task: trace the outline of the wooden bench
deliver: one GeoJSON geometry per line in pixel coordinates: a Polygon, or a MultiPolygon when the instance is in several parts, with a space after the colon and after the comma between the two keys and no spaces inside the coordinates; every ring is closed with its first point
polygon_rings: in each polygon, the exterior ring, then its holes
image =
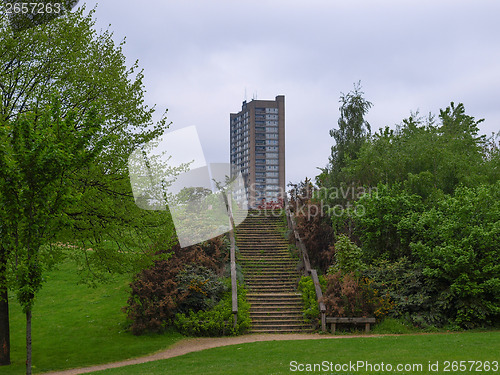
{"type": "Polygon", "coordinates": [[[373,317],[326,317],[326,323],[331,325],[331,332],[335,335],[336,328],[336,324],[365,324],[365,331],[368,332],[370,331],[370,324],[374,324],[377,320],[373,317]]]}

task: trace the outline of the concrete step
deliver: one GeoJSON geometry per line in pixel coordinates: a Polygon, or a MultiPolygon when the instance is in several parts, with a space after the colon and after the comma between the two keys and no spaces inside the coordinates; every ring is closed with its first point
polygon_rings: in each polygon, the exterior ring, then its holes
{"type": "Polygon", "coordinates": [[[286,272],[293,273],[297,272],[296,264],[275,264],[271,265],[267,264],[257,264],[253,263],[253,264],[248,263],[242,264],[240,263],[244,272],[251,271],[255,271],[253,272],[259,274],[259,271],[263,272],[265,271],[269,273],[275,272],[280,273],[286,272]]]}
{"type": "Polygon", "coordinates": [[[297,282],[300,278],[299,273],[294,273],[286,272],[282,270],[279,270],[274,272],[251,272],[253,273],[247,272],[246,274],[245,281],[255,283],[260,281],[264,283],[271,281],[290,281],[297,282]]]}
{"type": "Polygon", "coordinates": [[[284,322],[288,320],[290,323],[301,324],[303,323],[303,318],[301,314],[293,314],[271,315],[267,315],[264,313],[252,314],[251,312],[250,316],[252,320],[253,321],[257,323],[264,323],[267,321],[271,321],[275,323],[276,321],[281,322],[279,321],[284,322]]]}
{"type": "Polygon", "coordinates": [[[296,265],[297,263],[295,260],[283,258],[284,257],[276,257],[268,256],[270,257],[265,257],[259,256],[261,257],[253,257],[251,258],[243,257],[239,260],[241,264],[266,264],[270,265],[279,264],[285,264],[296,265]]]}
{"type": "Polygon", "coordinates": [[[293,286],[280,286],[276,285],[276,286],[267,285],[265,286],[258,286],[248,287],[249,291],[250,292],[261,293],[270,291],[283,292],[290,292],[294,291],[295,287],[293,286]]]}
{"type": "Polygon", "coordinates": [[[310,331],[311,327],[304,324],[302,313],[302,297],[295,291],[300,275],[297,269],[299,263],[297,259],[291,256],[287,240],[283,234],[288,230],[282,216],[270,217],[256,216],[263,211],[251,211],[245,221],[237,227],[237,242],[238,250],[237,261],[241,266],[248,290],[247,299],[251,306],[250,313],[253,324],[251,332],[281,333],[310,331]]]}
{"type": "Polygon", "coordinates": [[[281,260],[269,261],[261,261],[255,260],[257,261],[240,261],[242,268],[258,267],[263,268],[276,268],[277,266],[281,267],[285,267],[290,270],[295,270],[297,265],[296,262],[292,261],[281,260]]]}
{"type": "Polygon", "coordinates": [[[247,295],[247,299],[250,304],[254,303],[260,306],[267,306],[284,304],[297,303],[301,304],[302,302],[301,296],[293,296],[293,295],[282,297],[275,297],[280,293],[273,293],[270,297],[268,294],[270,293],[258,293],[248,292],[247,295]]]}
{"type": "Polygon", "coordinates": [[[238,251],[239,255],[261,255],[268,256],[272,255],[286,258],[290,258],[290,250],[286,247],[279,247],[275,246],[271,247],[253,246],[248,248],[240,247],[238,248],[239,252],[238,251]]]}
{"type": "Polygon", "coordinates": [[[301,308],[293,307],[284,307],[279,310],[275,310],[270,308],[266,308],[258,306],[257,306],[253,308],[252,309],[250,313],[251,315],[262,314],[273,314],[273,316],[278,313],[287,314],[293,314],[296,316],[302,316],[302,310],[301,308]]]}
{"type": "MultiPolygon", "coordinates": [[[[251,293],[261,294],[265,293],[274,292],[289,293],[294,291],[296,286],[292,285],[264,285],[262,286],[248,286],[248,292],[251,293]]],[[[254,299],[254,301],[274,301],[271,299],[267,298],[264,298],[260,299],[254,299]]]]}
{"type": "Polygon", "coordinates": [[[291,261],[297,261],[288,255],[271,252],[265,253],[256,252],[254,253],[243,253],[239,252],[241,253],[237,255],[237,259],[251,259],[249,260],[258,259],[271,260],[275,259],[291,261]]]}
{"type": "Polygon", "coordinates": [[[267,281],[263,282],[263,280],[261,279],[256,279],[250,280],[246,279],[246,285],[250,287],[253,286],[261,286],[272,285],[291,285],[295,286],[296,282],[297,281],[289,279],[287,280],[271,279],[267,281]]]}
{"type": "Polygon", "coordinates": [[[261,277],[260,275],[251,277],[246,276],[245,281],[246,285],[258,285],[264,283],[264,284],[269,283],[274,283],[272,282],[278,283],[289,284],[287,283],[293,284],[297,284],[298,280],[298,278],[292,278],[288,276],[290,275],[284,274],[280,277],[280,275],[270,277],[268,276],[263,276],[261,277]]]}
{"type": "Polygon", "coordinates": [[[281,254],[285,256],[290,256],[290,251],[289,253],[288,247],[276,246],[268,246],[270,247],[259,246],[251,245],[253,246],[245,247],[238,247],[239,253],[242,254],[271,254],[275,253],[277,254],[281,254]]]}
{"type": "Polygon", "coordinates": [[[260,304],[251,304],[251,313],[282,313],[286,314],[287,313],[302,314],[302,306],[298,304],[295,303],[291,304],[272,305],[260,304]]]}
{"type": "Polygon", "coordinates": [[[300,300],[297,301],[293,300],[273,301],[275,300],[248,300],[251,306],[251,310],[256,309],[266,309],[266,311],[280,311],[284,309],[293,309],[300,308],[302,312],[302,301],[300,300]]]}

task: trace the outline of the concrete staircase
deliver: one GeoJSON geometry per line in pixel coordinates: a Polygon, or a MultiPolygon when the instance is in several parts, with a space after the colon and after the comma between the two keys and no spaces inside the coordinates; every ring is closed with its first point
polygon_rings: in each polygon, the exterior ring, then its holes
{"type": "Polygon", "coordinates": [[[296,285],[300,275],[296,269],[298,261],[290,256],[287,242],[278,228],[284,226],[281,217],[263,216],[263,211],[249,211],[248,216],[237,228],[237,245],[239,249],[237,263],[241,264],[246,285],[249,290],[247,298],[251,306],[250,313],[252,320],[252,333],[282,333],[310,331],[311,327],[304,323],[302,313],[302,300],[300,295],[296,290],[296,285]]]}

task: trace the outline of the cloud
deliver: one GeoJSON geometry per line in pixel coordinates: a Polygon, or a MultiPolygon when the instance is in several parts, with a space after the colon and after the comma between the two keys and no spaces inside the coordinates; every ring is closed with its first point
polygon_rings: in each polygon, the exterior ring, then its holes
{"type": "MultiPolygon", "coordinates": [[[[246,92],[249,100],[256,92],[259,99],[271,99],[282,94],[286,96],[286,150],[287,180],[295,181],[318,174],[316,167],[323,167],[327,163],[333,141],[327,131],[337,125],[340,92],[351,91],[353,83],[361,79],[366,98],[375,104],[367,116],[374,129],[398,123],[413,110],[436,113],[453,101],[463,101],[468,112],[478,118],[487,118],[480,129],[487,134],[499,129],[500,120],[497,99],[500,95],[500,29],[497,25],[500,3],[492,0],[466,1],[404,1],[388,0],[375,2],[315,0],[306,2],[285,0],[242,2],[230,0],[188,0],[183,2],[151,0],[138,7],[136,3],[107,0],[99,5],[96,12],[99,27],[106,27],[110,22],[117,41],[128,36],[124,51],[129,61],[140,60],[140,66],[145,68],[146,99],[149,104],[157,103],[159,109],[168,108],[174,129],[196,124],[208,162],[223,162],[229,160],[229,113],[239,111],[246,92]]],[[[90,8],[94,1],[86,1],[90,8]]]]}

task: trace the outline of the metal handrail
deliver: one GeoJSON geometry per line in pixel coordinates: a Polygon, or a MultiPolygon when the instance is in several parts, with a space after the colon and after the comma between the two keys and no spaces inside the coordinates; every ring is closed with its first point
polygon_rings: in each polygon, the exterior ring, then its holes
{"type": "Polygon", "coordinates": [[[227,205],[229,216],[229,221],[230,229],[229,233],[230,241],[230,266],[231,278],[232,300],[232,312],[234,319],[233,325],[236,330],[237,324],[238,316],[238,305],[237,286],[236,263],[236,252],[235,237],[234,233],[235,227],[231,204],[231,197],[230,195],[227,201],[227,205]]]}
{"type": "Polygon", "coordinates": [[[238,315],[238,303],[237,286],[236,263],[236,244],[234,232],[235,226],[232,210],[232,204],[231,206],[232,199],[231,194],[227,195],[222,189],[222,195],[225,202],[226,208],[229,215],[229,233],[228,231],[230,242],[230,266],[231,280],[232,302],[232,312],[234,320],[233,322],[233,326],[236,330],[237,325],[238,315]]]}

